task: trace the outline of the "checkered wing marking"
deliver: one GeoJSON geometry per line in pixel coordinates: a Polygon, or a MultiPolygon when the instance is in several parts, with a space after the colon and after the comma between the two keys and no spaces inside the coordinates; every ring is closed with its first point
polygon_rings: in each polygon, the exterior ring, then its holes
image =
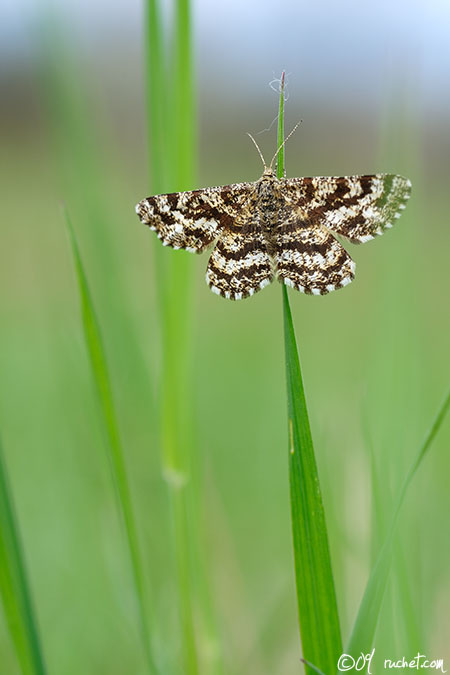
{"type": "Polygon", "coordinates": [[[206,280],[212,291],[221,296],[237,300],[250,296],[270,283],[273,277],[272,261],[267,252],[264,235],[249,225],[239,230],[225,230],[222,234],[210,257],[207,269],[206,280]]]}
{"type": "Polygon", "coordinates": [[[239,183],[225,186],[215,187],[199,190],[158,195],[146,198],[137,204],[136,211],[141,221],[149,226],[154,231],[165,246],[170,246],[175,249],[184,249],[192,252],[201,253],[218,238],[222,231],[240,224],[239,220],[243,211],[254,196],[255,190],[255,183],[239,183]]]}
{"type": "Polygon", "coordinates": [[[307,220],[311,222],[319,222],[333,232],[345,237],[354,243],[363,243],[383,233],[386,229],[391,228],[395,220],[399,218],[411,193],[411,184],[409,180],[399,175],[387,174],[377,174],[367,176],[323,177],[288,179],[284,180],[284,188],[288,202],[301,208],[307,220]]]}
{"type": "Polygon", "coordinates": [[[277,244],[275,259],[278,279],[288,285],[307,294],[322,295],[349,284],[354,279],[355,263],[343,247],[327,229],[319,224],[312,226],[305,225],[305,222],[293,220],[282,225],[277,236],[277,244]]]}

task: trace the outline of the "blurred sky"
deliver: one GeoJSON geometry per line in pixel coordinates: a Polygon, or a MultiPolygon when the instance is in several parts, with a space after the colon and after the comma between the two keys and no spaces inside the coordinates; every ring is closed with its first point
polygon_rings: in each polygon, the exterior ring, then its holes
{"type": "MultiPolygon", "coordinates": [[[[350,97],[370,105],[384,88],[385,79],[394,73],[399,83],[406,82],[423,106],[441,110],[450,108],[450,4],[449,0],[380,0],[371,3],[358,0],[318,0],[311,2],[284,0],[279,3],[257,0],[228,0],[224,2],[208,0],[193,0],[199,80],[208,85],[219,82],[222,90],[239,92],[243,89],[257,93],[284,68],[291,76],[291,85],[306,98],[312,95],[321,99],[350,97]]],[[[0,16],[0,56],[4,69],[33,59],[32,36],[45,14],[53,12],[66,17],[75,44],[101,52],[106,63],[109,56],[124,60],[139,52],[143,2],[136,0],[68,0],[52,3],[41,0],[3,0],[0,16]]],[[[172,2],[163,2],[166,13],[170,13],[172,2]]]]}

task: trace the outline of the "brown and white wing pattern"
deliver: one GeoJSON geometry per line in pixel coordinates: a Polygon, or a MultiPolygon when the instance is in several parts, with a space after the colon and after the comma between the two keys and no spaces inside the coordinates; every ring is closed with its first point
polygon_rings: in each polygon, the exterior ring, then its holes
{"type": "Polygon", "coordinates": [[[214,187],[198,190],[157,195],[144,199],[137,204],[136,211],[141,221],[154,230],[162,243],[175,249],[184,249],[191,252],[201,253],[216,240],[224,229],[232,227],[238,223],[242,210],[251,200],[255,190],[255,183],[240,183],[226,186],[214,187]]]}
{"type": "Polygon", "coordinates": [[[316,295],[323,295],[346,285],[354,279],[355,263],[343,247],[329,231],[319,223],[311,226],[301,221],[294,222],[282,225],[277,236],[277,247],[275,257],[277,278],[282,282],[304,293],[316,295]]]}
{"type": "Polygon", "coordinates": [[[300,208],[311,223],[319,223],[335,233],[344,236],[353,243],[363,243],[383,233],[386,229],[391,228],[404,210],[411,191],[411,181],[399,175],[387,174],[335,177],[321,177],[290,179],[283,180],[283,184],[288,201],[300,208]]]}
{"type": "Polygon", "coordinates": [[[250,296],[270,283],[273,277],[272,261],[266,249],[266,243],[263,233],[250,225],[239,230],[224,230],[210,257],[206,274],[206,280],[212,291],[226,298],[237,300],[250,296]]]}
{"type": "Polygon", "coordinates": [[[363,176],[299,178],[278,180],[268,168],[259,181],[149,197],[138,203],[136,210],[141,220],[154,230],[164,245],[199,253],[216,242],[208,263],[206,280],[212,291],[226,298],[238,300],[250,296],[271,282],[275,274],[281,282],[308,294],[321,295],[345,286],[354,278],[355,264],[335,235],[340,235],[355,243],[363,243],[385,232],[401,214],[410,195],[411,182],[399,175],[381,174],[363,176]]]}

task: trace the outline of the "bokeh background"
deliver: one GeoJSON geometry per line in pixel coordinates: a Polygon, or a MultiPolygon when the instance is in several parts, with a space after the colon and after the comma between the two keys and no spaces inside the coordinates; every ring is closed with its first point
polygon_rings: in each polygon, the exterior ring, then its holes
{"type": "MultiPolygon", "coordinates": [[[[77,232],[106,346],[159,634],[156,638],[170,674],[177,672],[178,629],[170,516],[158,442],[158,407],[161,349],[155,286],[153,235],[137,222],[133,204],[151,192],[145,122],[143,7],[137,0],[44,2],[7,0],[0,21],[2,163],[0,388],[1,430],[49,672],[59,675],[144,673],[127,560],[96,411],[79,314],[77,287],[60,204],[66,203],[77,232]]],[[[350,251],[357,264],[357,279],[346,289],[322,298],[291,295],[327,518],[344,641],[350,631],[371,566],[401,482],[449,384],[449,299],[450,5],[444,0],[316,3],[195,0],[193,9],[198,127],[197,187],[258,179],[262,163],[245,133],[253,133],[268,159],[275,149],[278,78],[287,71],[286,129],[303,120],[285,150],[289,176],[395,172],[411,177],[414,193],[398,225],[384,237],[350,251]]],[[[294,674],[300,670],[288,499],[286,414],[280,289],[276,284],[249,300],[234,304],[212,295],[204,283],[206,256],[194,258],[194,366],[191,392],[207,542],[207,569],[228,674],[294,674]]],[[[450,425],[447,421],[413,484],[402,515],[395,561],[375,642],[380,659],[425,654],[450,661],[450,542],[448,534],[450,425]]],[[[0,673],[19,673],[3,617],[0,613],[0,673]]],[[[164,4],[165,26],[169,30],[174,7],[164,4]]]]}

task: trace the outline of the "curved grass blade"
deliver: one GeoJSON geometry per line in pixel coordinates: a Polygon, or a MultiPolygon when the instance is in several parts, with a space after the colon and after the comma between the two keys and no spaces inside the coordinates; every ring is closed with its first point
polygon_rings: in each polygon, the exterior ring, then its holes
{"type": "MultiPolygon", "coordinates": [[[[307,672],[331,673],[335,671],[337,662],[342,650],[341,636],[325,519],[302,378],[293,323],[286,286],[282,285],[289,430],[289,466],[291,509],[296,585],[300,632],[305,666],[307,672]]],[[[277,148],[282,145],[284,138],[284,72],[281,81],[277,148]]],[[[284,176],[284,146],[278,152],[277,171],[278,179],[284,176]]]]}
{"type": "Polygon", "coordinates": [[[110,463],[120,511],[124,522],[133,576],[143,644],[149,673],[156,675],[157,671],[149,639],[149,622],[144,602],[144,580],[139,551],[137,531],[132,505],[129,484],[125,464],[117,417],[114,405],[109,373],[98,323],[74,231],[66,210],[63,209],[72,249],[79,289],[82,313],[82,319],[87,349],[89,356],[94,384],[100,408],[102,422],[105,432],[110,463]]]}
{"type": "Polygon", "coordinates": [[[20,541],[20,533],[18,527],[4,459],[2,446],[0,440],[0,590],[3,602],[5,615],[21,669],[24,675],[45,675],[46,671],[38,633],[38,629],[28,584],[23,553],[20,541]]]}
{"type": "Polygon", "coordinates": [[[383,598],[388,578],[395,540],[395,533],[399,515],[406,493],[413,478],[429,449],[450,407],[450,390],[446,396],[424,441],[404,480],[397,499],[386,536],[374,565],[368,581],[348,645],[345,652],[354,655],[370,651],[373,641],[383,598]]]}

